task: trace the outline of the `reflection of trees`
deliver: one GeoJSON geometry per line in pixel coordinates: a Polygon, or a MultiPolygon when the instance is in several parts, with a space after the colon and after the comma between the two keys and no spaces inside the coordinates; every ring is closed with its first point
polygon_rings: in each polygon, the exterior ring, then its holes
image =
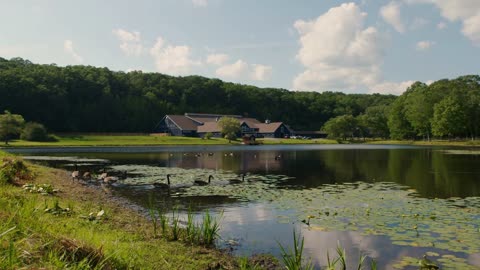
{"type": "MultiPolygon", "coordinates": [[[[263,174],[281,174],[291,176],[295,178],[279,184],[304,186],[308,188],[317,187],[323,184],[360,181],[369,182],[377,182],[381,181],[394,182],[414,188],[423,196],[428,197],[475,196],[480,193],[480,187],[475,183],[480,175],[480,166],[477,170],[480,157],[475,155],[454,155],[428,148],[422,149],[346,149],[303,151],[299,150],[287,151],[252,151],[214,152],[212,156],[206,152],[192,153],[176,152],[136,153],[85,153],[79,154],[71,153],[67,155],[106,159],[118,164],[147,164],[164,167],[178,167],[187,169],[200,168],[215,170],[226,170],[238,173],[263,174]]],[[[101,170],[101,164],[91,168],[94,172],[101,170]]]]}
{"type": "Polygon", "coordinates": [[[446,197],[460,196],[464,197],[471,196],[477,196],[480,192],[479,184],[477,183],[479,171],[473,171],[478,165],[479,157],[474,155],[450,155],[437,151],[432,153],[432,166],[434,178],[435,189],[443,193],[439,196],[446,197]]]}

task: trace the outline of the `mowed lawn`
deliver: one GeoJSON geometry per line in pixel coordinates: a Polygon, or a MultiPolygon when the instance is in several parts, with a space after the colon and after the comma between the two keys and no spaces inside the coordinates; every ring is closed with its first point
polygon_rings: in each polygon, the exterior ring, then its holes
{"type": "MultiPolygon", "coordinates": [[[[229,144],[228,140],[220,138],[215,138],[207,139],[186,137],[166,136],[133,135],[126,136],[121,135],[74,135],[70,136],[56,136],[57,141],[53,142],[35,142],[20,140],[16,140],[9,142],[9,145],[14,146],[26,147],[31,146],[111,146],[123,146],[128,145],[132,146],[147,145],[218,145],[229,144]]],[[[234,142],[232,144],[239,144],[240,141],[234,142]]]]}
{"type": "MultiPolygon", "coordinates": [[[[49,146],[53,147],[72,146],[127,146],[170,145],[237,145],[242,143],[241,139],[229,142],[228,140],[221,138],[214,138],[208,139],[188,137],[166,136],[142,135],[65,135],[61,136],[55,136],[58,141],[50,142],[35,142],[20,140],[14,140],[9,142],[10,147],[22,147],[49,146]]],[[[256,140],[261,144],[336,144],[336,140],[318,139],[305,140],[297,139],[284,139],[267,138],[256,140]]]]}

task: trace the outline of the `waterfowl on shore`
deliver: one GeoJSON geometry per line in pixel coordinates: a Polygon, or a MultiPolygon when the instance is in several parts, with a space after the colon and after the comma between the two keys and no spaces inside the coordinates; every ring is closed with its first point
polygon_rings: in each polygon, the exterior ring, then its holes
{"type": "Polygon", "coordinates": [[[104,180],[107,176],[108,178],[108,175],[106,171],[106,169],[107,168],[103,167],[102,173],[98,175],[97,180],[104,180]]]}
{"type": "Polygon", "coordinates": [[[78,169],[78,168],[77,164],[74,164],[75,168],[73,172],[71,173],[72,181],[77,180],[79,179],[80,173],[78,169]]]}
{"type": "Polygon", "coordinates": [[[90,180],[91,178],[91,173],[87,171],[83,173],[82,178],[85,180],[90,180]]]}
{"type": "Polygon", "coordinates": [[[170,188],[170,174],[168,174],[166,175],[167,179],[167,184],[165,183],[160,183],[158,182],[152,184],[156,187],[154,188],[162,188],[166,189],[170,188]]]}
{"type": "Polygon", "coordinates": [[[207,182],[203,180],[199,180],[201,179],[194,180],[194,185],[198,185],[202,186],[207,185],[211,183],[211,179],[213,179],[213,176],[211,175],[209,175],[208,180],[208,182],[207,182]]]}
{"type": "Polygon", "coordinates": [[[245,174],[241,174],[241,179],[235,179],[237,178],[231,179],[228,180],[230,184],[237,184],[241,183],[245,181],[245,174]]]}
{"type": "Polygon", "coordinates": [[[114,176],[108,176],[104,178],[103,177],[103,182],[108,184],[117,182],[119,179],[118,177],[114,176]]]}

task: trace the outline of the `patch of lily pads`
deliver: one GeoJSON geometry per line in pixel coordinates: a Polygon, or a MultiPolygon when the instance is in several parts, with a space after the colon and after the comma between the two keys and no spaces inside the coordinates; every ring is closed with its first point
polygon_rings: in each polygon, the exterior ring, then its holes
{"type": "MultiPolygon", "coordinates": [[[[145,165],[120,165],[111,168],[120,171],[127,171],[139,177],[130,177],[122,184],[131,185],[151,185],[156,182],[165,182],[166,174],[171,174],[171,196],[178,197],[223,196],[246,202],[266,203],[277,209],[288,210],[277,221],[287,223],[303,221],[310,230],[319,231],[357,231],[365,235],[384,235],[389,237],[394,245],[426,248],[447,253],[435,258],[443,269],[474,269],[467,260],[452,254],[473,254],[480,253],[480,197],[439,199],[422,198],[411,188],[394,183],[367,183],[361,182],[323,185],[317,188],[303,189],[291,184],[295,180],[285,175],[261,175],[247,174],[243,183],[230,184],[229,179],[240,179],[239,175],[228,171],[218,170],[157,167],[145,165]],[[209,175],[213,175],[214,179],[208,186],[193,186],[193,180],[198,179],[207,180],[209,175]]],[[[395,264],[396,269],[418,265],[419,258],[407,258],[395,264]]]]}

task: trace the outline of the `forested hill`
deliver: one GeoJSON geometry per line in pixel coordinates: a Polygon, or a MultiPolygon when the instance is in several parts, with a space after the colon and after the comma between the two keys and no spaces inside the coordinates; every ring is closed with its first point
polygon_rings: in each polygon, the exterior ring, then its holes
{"type": "Polygon", "coordinates": [[[316,93],[312,92],[294,92],[283,89],[265,88],[229,83],[216,79],[211,79],[198,76],[176,77],[155,73],[129,72],[115,72],[108,69],[88,66],[75,66],[59,67],[55,65],[41,65],[19,58],[8,60],[0,58],[0,111],[8,110],[12,113],[23,115],[26,120],[40,122],[53,132],[151,132],[154,127],[165,114],[181,114],[191,112],[248,115],[261,120],[284,121],[297,130],[318,130],[330,118],[344,114],[357,116],[365,112],[368,107],[384,107],[392,103],[397,97],[390,95],[347,94],[335,92],[316,93]]]}

